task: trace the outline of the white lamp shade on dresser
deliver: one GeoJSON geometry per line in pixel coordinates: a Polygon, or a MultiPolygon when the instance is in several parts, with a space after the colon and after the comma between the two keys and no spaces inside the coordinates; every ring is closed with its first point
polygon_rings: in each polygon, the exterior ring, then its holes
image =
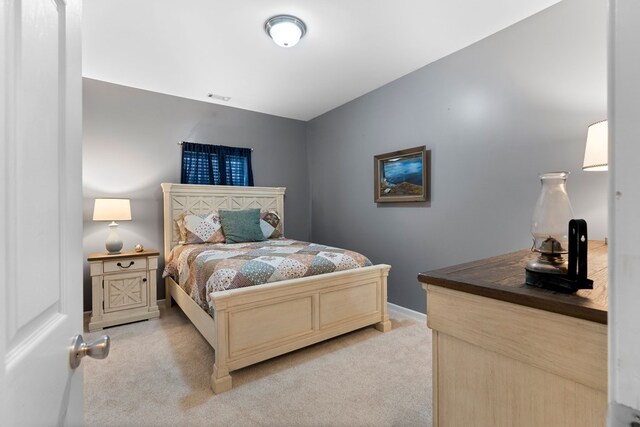
{"type": "Polygon", "coordinates": [[[583,170],[594,171],[608,171],[608,124],[607,119],[593,124],[588,127],[588,132],[584,159],[583,166],[583,170]]]}

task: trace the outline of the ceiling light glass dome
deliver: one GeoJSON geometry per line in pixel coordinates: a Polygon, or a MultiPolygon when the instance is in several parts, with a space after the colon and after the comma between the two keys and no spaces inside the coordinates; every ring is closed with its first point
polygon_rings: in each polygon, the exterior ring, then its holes
{"type": "Polygon", "coordinates": [[[282,47],[294,47],[298,42],[306,33],[306,26],[302,20],[290,15],[278,15],[271,18],[265,22],[265,31],[273,40],[277,44],[282,47]]]}

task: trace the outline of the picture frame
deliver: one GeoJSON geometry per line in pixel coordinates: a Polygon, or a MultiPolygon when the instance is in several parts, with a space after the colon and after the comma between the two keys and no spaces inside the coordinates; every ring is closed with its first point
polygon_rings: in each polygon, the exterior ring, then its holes
{"type": "Polygon", "coordinates": [[[374,199],[376,203],[403,202],[426,202],[430,200],[430,150],[426,150],[426,145],[374,156],[374,199]]]}

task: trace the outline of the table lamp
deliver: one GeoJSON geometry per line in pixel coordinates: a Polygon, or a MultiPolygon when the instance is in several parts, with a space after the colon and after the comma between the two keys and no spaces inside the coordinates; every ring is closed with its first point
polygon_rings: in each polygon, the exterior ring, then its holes
{"type": "Polygon", "coordinates": [[[588,131],[583,166],[583,170],[588,171],[608,171],[608,123],[606,119],[592,124],[588,127],[588,131]]]}
{"type": "MultiPolygon", "coordinates": [[[[606,119],[592,124],[588,126],[587,138],[583,166],[583,171],[608,171],[608,122],[606,119]]],[[[605,236],[604,240],[607,245],[607,237],[605,236]]]]}
{"type": "Polygon", "coordinates": [[[119,254],[123,246],[122,240],[118,232],[118,225],[115,221],[131,220],[130,199],[95,199],[93,221],[112,221],[109,225],[109,234],[106,241],[105,246],[109,254],[119,254]]]}

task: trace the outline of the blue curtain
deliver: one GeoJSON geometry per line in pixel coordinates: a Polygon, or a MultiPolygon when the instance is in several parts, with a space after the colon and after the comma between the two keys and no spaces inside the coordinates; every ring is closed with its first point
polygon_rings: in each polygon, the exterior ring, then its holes
{"type": "Polygon", "coordinates": [[[181,183],[188,184],[254,186],[251,159],[251,149],[203,144],[188,142],[182,142],[182,166],[181,183]]]}

